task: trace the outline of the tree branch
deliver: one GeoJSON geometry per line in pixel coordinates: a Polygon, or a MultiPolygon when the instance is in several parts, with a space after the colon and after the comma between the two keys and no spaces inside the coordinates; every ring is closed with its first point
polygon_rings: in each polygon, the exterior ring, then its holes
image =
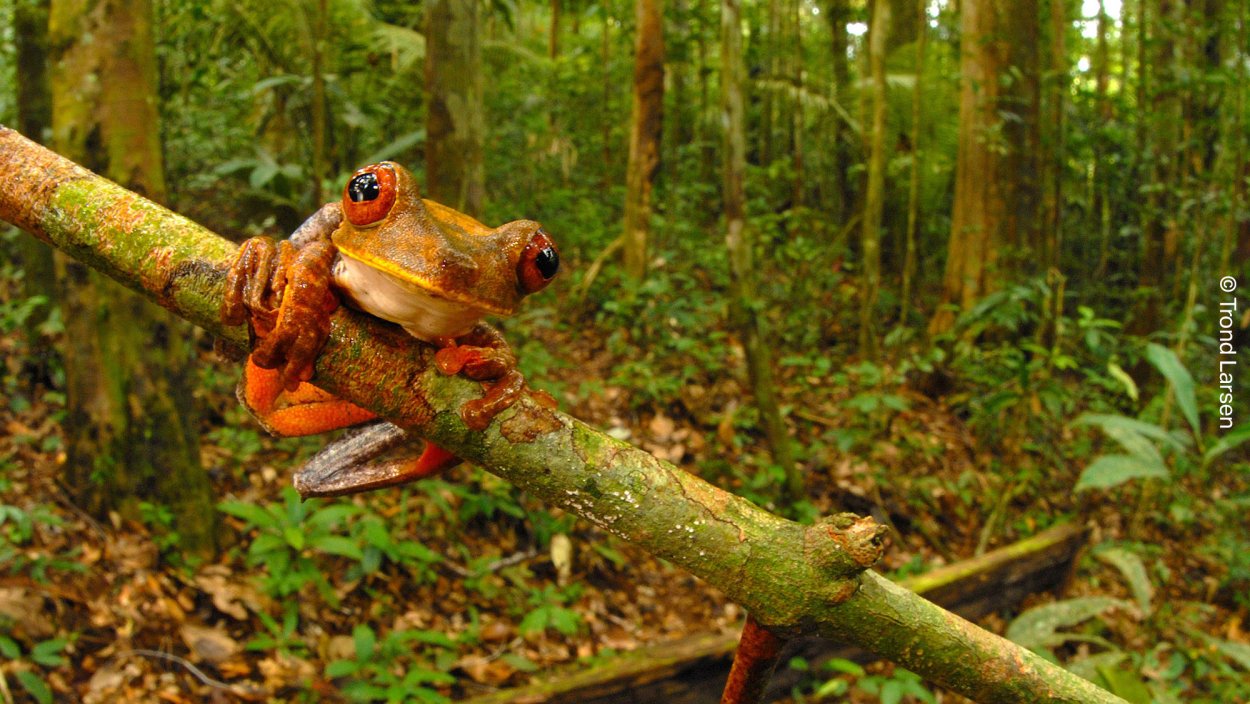
{"type": "MultiPolygon", "coordinates": [[[[785,635],[807,632],[859,645],[967,696],[985,702],[1120,702],[1115,696],[865,570],[883,551],[881,527],[845,513],[807,527],[788,521],[570,417],[524,400],[481,432],[467,430],[457,412],[462,403],[480,393],[479,384],[438,373],[432,364],[433,350],[395,327],[344,308],[334,314],[331,336],[316,365],[315,384],[363,406],[548,501],[693,572],[748,609],[759,622],[785,635]]],[[[218,318],[225,268],[236,246],[207,230],[100,177],[0,125],[0,216],[159,302],[165,307],[241,348],[247,341],[243,329],[223,327],[218,318]]]]}

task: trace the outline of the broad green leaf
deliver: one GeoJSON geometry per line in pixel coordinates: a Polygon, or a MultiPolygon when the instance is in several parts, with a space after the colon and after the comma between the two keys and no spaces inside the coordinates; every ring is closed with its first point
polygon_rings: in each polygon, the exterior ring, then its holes
{"type": "Polygon", "coordinates": [[[1165,479],[1169,477],[1168,469],[1161,461],[1153,462],[1139,456],[1114,454],[1099,456],[1084,469],[1074,489],[1076,491],[1113,488],[1131,480],[1141,478],[1158,478],[1165,479]]]}
{"type": "Polygon", "coordinates": [[[1127,653],[1119,650],[1113,650],[1093,654],[1087,657],[1081,658],[1068,663],[1066,667],[1069,671],[1091,682],[1097,682],[1100,668],[1116,666],[1128,657],[1127,653]]]}
{"type": "Polygon", "coordinates": [[[360,561],[363,557],[363,553],[359,544],[351,539],[341,536],[320,536],[313,541],[312,547],[322,552],[360,561]]]}
{"type": "Polygon", "coordinates": [[[64,664],[64,659],[61,655],[61,651],[66,647],[68,641],[62,637],[43,641],[33,646],[30,653],[31,660],[46,667],[58,667],[64,664]]]}
{"type": "Polygon", "coordinates": [[[270,527],[276,524],[275,518],[258,505],[237,501],[226,501],[218,504],[219,511],[243,520],[255,527],[270,527]]]}
{"type": "Polygon", "coordinates": [[[319,527],[329,527],[337,524],[346,518],[351,516],[360,512],[359,508],[351,504],[345,503],[339,503],[322,508],[313,513],[309,518],[307,522],[311,525],[319,527]]]}
{"type": "Polygon", "coordinates": [[[1154,342],[1147,346],[1146,357],[1170,383],[1178,405],[1190,426],[1196,438],[1200,438],[1200,426],[1193,377],[1173,351],[1154,342]]]}
{"type": "Polygon", "coordinates": [[[1169,432],[1160,426],[1122,415],[1085,413],[1077,419],[1076,424],[1085,425],[1096,425],[1135,454],[1139,455],[1114,433],[1119,433],[1125,437],[1133,434],[1142,436],[1165,443],[1182,452],[1186,450],[1190,443],[1187,437],[1169,432]]]}
{"type": "Polygon", "coordinates": [[[1250,645],[1216,638],[1196,629],[1187,629],[1189,633],[1200,638],[1245,669],[1250,671],[1250,645]]]}
{"type": "Polygon", "coordinates": [[[356,658],[359,662],[368,662],[373,656],[376,644],[376,637],[372,629],[368,625],[360,624],[353,629],[353,641],[356,658]]]}
{"type": "Polygon", "coordinates": [[[1113,548],[1101,549],[1094,554],[1098,559],[1118,569],[1127,581],[1143,615],[1150,614],[1153,590],[1145,565],[1138,554],[1121,548],[1113,548]]]}
{"type": "Polygon", "coordinates": [[[1250,439],[1250,423],[1244,423],[1230,430],[1208,448],[1203,458],[1204,467],[1225,453],[1238,447],[1250,439]]]}
{"type": "Polygon", "coordinates": [[[359,668],[359,663],[351,660],[337,660],[328,664],[325,669],[325,676],[330,679],[334,679],[351,675],[355,673],[359,668]]]}
{"type": "Polygon", "coordinates": [[[17,660],[21,655],[21,650],[16,641],[6,636],[0,635],[0,655],[9,660],[17,660]]]}
{"type": "Polygon", "coordinates": [[[1107,366],[1107,370],[1110,375],[1124,386],[1127,394],[1133,401],[1137,401],[1139,397],[1139,390],[1137,385],[1133,379],[1116,362],[1109,362],[1107,366]]]}
{"type": "Polygon", "coordinates": [[[1028,610],[1015,619],[1008,627],[1006,637],[1023,647],[1031,648],[1045,644],[1061,628],[1077,625],[1100,614],[1110,608],[1128,606],[1126,601],[1108,597],[1082,597],[1048,604],[1028,610]]]}
{"type": "Polygon", "coordinates": [[[53,693],[47,684],[36,674],[28,670],[17,670],[16,675],[18,680],[26,691],[40,704],[51,704],[53,701],[53,693]]]}
{"type": "Polygon", "coordinates": [[[513,653],[506,653],[500,657],[506,663],[516,670],[523,672],[534,672],[539,670],[539,666],[527,658],[519,654],[513,653]]]}
{"type": "Polygon", "coordinates": [[[1153,700],[1152,695],[1139,674],[1114,667],[1103,666],[1098,668],[1098,672],[1106,684],[1109,691],[1133,704],[1152,704],[1153,700]]]}
{"type": "Polygon", "coordinates": [[[287,544],[296,551],[300,551],[305,547],[306,539],[302,530],[297,526],[287,526],[282,531],[283,537],[287,544]]]}

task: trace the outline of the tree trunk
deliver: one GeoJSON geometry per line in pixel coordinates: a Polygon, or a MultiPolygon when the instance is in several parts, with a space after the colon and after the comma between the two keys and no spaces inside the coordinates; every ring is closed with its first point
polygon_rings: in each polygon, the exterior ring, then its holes
{"type": "Polygon", "coordinates": [[[1169,272],[1173,272],[1177,254],[1175,214],[1165,184],[1173,184],[1179,177],[1176,154],[1178,138],[1177,129],[1181,119],[1180,105],[1171,76],[1175,67],[1175,45],[1171,32],[1176,19],[1172,0],[1157,0],[1155,21],[1149,24],[1146,0],[1142,1],[1140,14],[1139,41],[1140,79],[1139,98],[1144,97],[1150,109],[1138,110],[1139,129],[1138,136],[1146,162],[1144,173],[1150,186],[1141,212],[1142,258],[1138,280],[1143,293],[1126,329],[1131,333],[1142,335],[1158,329],[1162,324],[1159,315],[1169,272]],[[1147,58],[1150,47],[1155,50],[1153,60],[1147,58]]]}
{"type": "MultiPolygon", "coordinates": [[[[76,499],[97,516],[110,509],[138,518],[139,501],[153,501],[170,507],[181,547],[200,554],[213,550],[215,514],[210,483],[199,462],[198,427],[192,394],[193,346],[186,326],[168,313],[67,258],[58,258],[66,333],[66,483],[76,491],[76,499]]],[[[53,0],[49,35],[56,54],[52,63],[53,140],[61,151],[77,156],[108,177],[158,200],[165,197],[156,97],[156,69],[150,0],[96,0],[53,0]]]]}
{"type": "MultiPolygon", "coordinates": [[[[833,78],[830,94],[832,103],[839,103],[850,84],[848,56],[847,23],[850,11],[847,0],[830,0],[826,13],[830,27],[830,42],[833,78]]],[[[851,203],[853,199],[847,172],[850,165],[843,138],[843,120],[836,110],[829,120],[829,140],[832,153],[832,195],[830,206],[830,219],[840,225],[845,219],[846,213],[852,212],[851,203]]]]}
{"type": "Polygon", "coordinates": [[[928,31],[927,0],[915,0],[912,12],[917,14],[918,31],[915,55],[915,81],[912,98],[911,142],[912,158],[909,181],[908,208],[901,282],[899,326],[906,326],[911,309],[912,288],[916,270],[916,239],[920,212],[920,191],[922,170],[921,143],[922,131],[924,70],[928,31]]]}
{"type": "Polygon", "coordinates": [[[920,34],[927,24],[927,13],[922,11],[918,13],[915,8],[916,0],[889,0],[891,21],[885,51],[888,56],[895,50],[917,41],[920,34]]]}
{"type": "MultiPolygon", "coordinates": [[[[37,141],[46,142],[45,132],[51,128],[51,97],[48,79],[48,44],[49,0],[17,0],[14,9],[15,75],[17,99],[17,122],[19,131],[37,141]]],[[[52,249],[38,242],[24,237],[18,244],[18,253],[24,275],[23,286],[26,297],[43,296],[49,303],[57,299],[57,286],[52,249]]],[[[47,315],[28,315],[23,327],[28,345],[28,358],[23,361],[23,376],[30,382],[48,381],[51,357],[54,352],[51,345],[41,337],[39,329],[47,315]]]]}
{"type": "Polygon", "coordinates": [[[311,170],[311,190],[312,208],[319,208],[324,201],[323,186],[329,170],[327,162],[327,105],[324,55],[328,44],[327,31],[327,0],[317,0],[314,14],[311,47],[311,125],[312,129],[311,170]]]}
{"type": "Polygon", "coordinates": [[[734,326],[742,338],[752,390],[775,464],[782,467],[786,476],[786,493],[792,502],[806,495],[803,478],[794,461],[788,430],[779,410],[772,372],[771,356],[762,318],[756,313],[755,268],[753,262],[753,243],[746,224],[745,197],[746,146],[743,92],[743,71],[741,24],[739,0],[722,0],[721,71],[723,123],[725,127],[723,196],[726,221],[726,244],[731,274],[730,313],[734,326]]]}
{"type": "Polygon", "coordinates": [[[561,10],[561,4],[560,0],[551,0],[550,5],[550,20],[548,40],[548,55],[553,61],[558,58],[560,52],[559,33],[561,10]]]}
{"type": "Polygon", "coordinates": [[[859,341],[861,355],[867,359],[874,359],[876,352],[876,336],[875,331],[876,305],[880,283],[880,250],[882,218],[884,205],[886,111],[887,107],[885,58],[891,20],[891,5],[890,1],[874,0],[871,7],[871,20],[868,38],[868,59],[871,82],[871,129],[866,150],[869,155],[865,203],[861,231],[862,269],[860,290],[859,341]]]}
{"type": "Polygon", "coordinates": [[[425,82],[428,99],[424,189],[431,199],[476,217],[480,214],[484,198],[484,173],[483,148],[485,125],[482,95],[478,0],[434,0],[427,8],[425,82]]]}
{"type": "Polygon", "coordinates": [[[1050,90],[1048,91],[1045,138],[1042,203],[1043,207],[1043,261],[1045,268],[1059,269],[1063,238],[1062,227],[1062,196],[1063,166],[1065,162],[1065,97],[1069,88],[1069,79],[1065,43],[1066,23],[1065,0],[1049,0],[1050,37],[1049,66],[1050,90]]]}
{"type": "Polygon", "coordinates": [[[959,132],[951,228],[943,286],[943,301],[930,322],[930,333],[949,331],[956,317],[952,305],[965,310],[996,287],[1000,276],[1000,251],[1004,245],[1011,245],[1017,261],[1026,262],[1035,243],[1037,214],[1036,151],[1032,142],[1037,126],[1037,88],[1036,39],[1039,20],[1035,0],[1005,5],[989,0],[965,0],[961,5],[959,132]],[[1015,118],[1004,122],[999,111],[1015,112],[1015,118]],[[1003,80],[1010,70],[1020,79],[1010,82],[1003,80]]]}
{"type": "Polygon", "coordinates": [[[629,151],[626,179],[626,197],[624,213],[624,262],[628,275],[640,280],[646,275],[651,211],[651,196],[660,155],[663,108],[664,76],[664,46],[663,42],[661,0],[635,0],[637,30],[633,82],[633,103],[629,151]]]}

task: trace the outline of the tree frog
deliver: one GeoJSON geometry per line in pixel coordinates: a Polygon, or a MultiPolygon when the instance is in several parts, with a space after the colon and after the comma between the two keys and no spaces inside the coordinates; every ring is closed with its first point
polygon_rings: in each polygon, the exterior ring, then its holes
{"type": "MultiPolygon", "coordinates": [[[[249,323],[255,343],[239,386],[239,398],[269,432],[285,436],[314,434],[371,421],[376,415],[310,384],[314,362],[329,334],[329,319],[342,297],[351,307],[402,326],[411,336],[437,346],[436,365],[444,374],[462,374],[487,386],[485,396],[465,403],[460,414],[469,428],[484,429],[497,414],[511,406],[526,389],[512,352],[498,331],[482,321],[488,315],[511,315],[525,296],[545,288],[559,272],[560,258],[555,242],[537,221],[517,220],[492,229],[456,210],[421,197],[415,177],[397,163],[383,162],[358,169],[347,182],[341,200],[325,205],[282,243],[258,236],[244,242],[229,267],[221,319],[228,324],[249,323]]],[[[338,495],[409,482],[458,463],[459,459],[437,446],[427,445],[417,452],[400,428],[379,421],[325,449],[296,475],[296,487],[305,495],[338,495]],[[399,458],[378,459],[400,445],[399,458]]]]}

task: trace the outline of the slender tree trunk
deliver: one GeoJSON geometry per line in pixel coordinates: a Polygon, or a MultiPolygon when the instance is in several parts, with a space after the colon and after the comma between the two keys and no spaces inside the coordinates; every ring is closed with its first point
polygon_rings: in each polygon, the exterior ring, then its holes
{"type": "MultiPolygon", "coordinates": [[[[759,57],[763,64],[763,72],[761,78],[770,82],[775,81],[778,71],[780,42],[779,37],[780,30],[781,0],[768,0],[761,40],[759,42],[759,57]]],[[[760,112],[757,151],[760,165],[765,166],[771,164],[774,156],[774,120],[777,98],[776,91],[771,87],[759,90],[760,112]]]]}
{"type": "Polygon", "coordinates": [[[921,12],[916,12],[915,4],[916,0],[889,0],[891,21],[889,33],[887,38],[886,55],[890,54],[897,49],[917,41],[927,25],[927,13],[921,12]]]}
{"type": "Polygon", "coordinates": [[[801,97],[805,90],[805,74],[804,57],[802,49],[802,25],[800,19],[801,2],[795,2],[788,15],[792,21],[791,40],[791,67],[790,72],[795,90],[795,96],[790,105],[790,149],[794,175],[792,183],[791,208],[801,207],[806,203],[807,176],[805,167],[803,131],[806,125],[804,103],[801,97]]]}
{"type": "MultiPolygon", "coordinates": [[[[51,96],[47,72],[49,49],[48,42],[49,0],[17,0],[14,9],[14,36],[16,55],[17,122],[19,131],[36,141],[46,142],[46,133],[51,127],[51,96]]],[[[50,302],[57,298],[57,288],[52,249],[30,238],[22,238],[17,245],[24,277],[23,286],[25,295],[29,297],[42,296],[50,302]]],[[[29,358],[23,362],[23,375],[32,383],[47,379],[54,349],[40,334],[39,329],[46,315],[30,315],[23,326],[29,349],[29,358]]]]}
{"type": "Polygon", "coordinates": [[[1062,227],[1062,190],[1065,141],[1065,97],[1069,87],[1069,80],[1065,44],[1066,23],[1065,0],[1049,0],[1049,12],[1051,40],[1049,61],[1050,87],[1047,103],[1047,142],[1043,157],[1044,161],[1043,188],[1043,240],[1044,266],[1050,269],[1059,269],[1063,238],[1062,227]]]}
{"type": "MultiPolygon", "coordinates": [[[[833,195],[830,206],[830,217],[833,222],[841,224],[852,209],[851,204],[852,198],[847,171],[850,165],[843,137],[843,119],[836,110],[829,120],[829,140],[833,152],[832,187],[833,195]]],[[[847,23],[849,8],[847,0],[831,0],[828,5],[827,14],[831,32],[831,53],[833,69],[833,80],[831,88],[831,99],[836,105],[842,100],[850,80],[848,57],[847,23]]]]}
{"type": "Polygon", "coordinates": [[[1102,177],[1101,167],[1107,141],[1103,131],[1110,121],[1112,114],[1108,94],[1110,63],[1108,36],[1109,17],[1106,11],[1104,0],[1099,0],[1097,41],[1095,54],[1096,92],[1096,108],[1101,126],[1095,131],[1090,180],[1093,192],[1091,198],[1093,215],[1098,218],[1099,238],[1099,252],[1093,280],[1098,281],[1105,277],[1109,260],[1111,239],[1111,207],[1106,179],[1102,177]]]}
{"type": "MultiPolygon", "coordinates": [[[[1237,58],[1238,74],[1233,82],[1233,111],[1228,139],[1230,149],[1233,154],[1231,167],[1232,181],[1232,211],[1227,219],[1227,229],[1220,255],[1219,275],[1237,275],[1245,272],[1230,270],[1231,259],[1238,242],[1250,243],[1250,214],[1247,196],[1247,182],[1250,178],[1250,166],[1247,162],[1246,146],[1247,140],[1245,113],[1245,100],[1246,84],[1250,79],[1250,73],[1247,69],[1248,51],[1246,24],[1250,21],[1246,8],[1247,0],[1239,0],[1237,8],[1237,22],[1236,47],[1234,54],[1237,58]]],[[[1240,258],[1239,264],[1243,270],[1247,259],[1240,258]]],[[[1243,256],[1250,253],[1242,252],[1243,256]]]]}
{"type": "Polygon", "coordinates": [[[428,97],[425,188],[432,199],[474,216],[480,215],[484,197],[484,175],[483,148],[485,125],[482,95],[478,0],[434,0],[427,8],[425,82],[428,97]]]}
{"type": "Polygon", "coordinates": [[[723,123],[725,127],[724,158],[724,208],[726,220],[726,243],[731,275],[730,309],[733,322],[743,341],[752,389],[774,460],[787,473],[786,492],[791,501],[797,500],[806,494],[803,478],[794,461],[788,431],[779,411],[772,371],[771,356],[762,318],[756,313],[755,268],[753,262],[753,244],[746,224],[745,195],[746,146],[743,86],[742,32],[739,0],[722,0],[721,71],[723,123]]]}
{"type": "Polygon", "coordinates": [[[1149,188],[1141,214],[1142,260],[1139,272],[1139,286],[1145,291],[1126,329],[1135,334],[1145,334],[1159,328],[1162,324],[1159,315],[1169,272],[1173,271],[1176,258],[1176,224],[1166,191],[1181,174],[1176,168],[1177,128],[1181,118],[1176,92],[1168,79],[1174,68],[1175,45],[1171,35],[1174,11],[1171,0],[1157,0],[1157,20],[1147,28],[1148,14],[1144,0],[1142,5],[1139,49],[1141,93],[1150,109],[1138,109],[1139,140],[1144,140],[1149,188]],[[1147,69],[1147,48],[1155,48],[1151,69],[1147,69]]]}
{"type": "Polygon", "coordinates": [[[612,138],[612,128],[616,118],[613,112],[611,100],[614,86],[611,70],[611,52],[610,29],[612,21],[610,12],[605,11],[601,35],[602,93],[600,116],[603,168],[603,173],[600,186],[605,191],[613,181],[615,144],[612,138]]]}
{"type": "Polygon", "coordinates": [[[909,183],[908,208],[901,282],[899,325],[905,327],[910,313],[913,283],[916,270],[916,239],[920,214],[920,193],[922,169],[922,155],[921,144],[922,132],[924,72],[928,30],[927,0],[915,0],[912,11],[918,15],[917,22],[918,27],[915,54],[915,83],[913,89],[911,132],[912,159],[909,183]]]}
{"type": "Polygon", "coordinates": [[[313,207],[317,208],[324,202],[323,185],[328,173],[327,158],[327,111],[324,54],[327,46],[327,0],[317,0],[313,22],[313,28],[311,46],[311,81],[312,93],[311,97],[312,149],[311,167],[312,185],[311,193],[313,207]]]}
{"type": "Polygon", "coordinates": [[[651,211],[651,196],[659,161],[663,118],[664,58],[661,0],[636,0],[637,29],[633,83],[633,105],[626,182],[626,198],[624,216],[624,266],[631,277],[641,280],[646,274],[651,211]]]}
{"type": "Polygon", "coordinates": [[[548,37],[548,54],[550,59],[554,60],[558,57],[560,52],[559,33],[561,10],[561,0],[551,0],[550,5],[550,23],[548,37]]]}
{"type": "MultiPolygon", "coordinates": [[[[211,552],[215,538],[215,514],[210,483],[199,462],[197,424],[192,393],[193,346],[185,323],[68,258],[59,258],[67,347],[65,351],[68,416],[65,423],[67,485],[76,489],[78,500],[95,514],[114,509],[137,518],[139,501],[153,501],[170,506],[182,546],[193,552],[211,552]]],[[[156,92],[156,69],[150,0],[53,0],[49,36],[56,50],[53,65],[53,140],[61,152],[81,159],[95,170],[151,198],[162,200],[166,193],[160,147],[156,92]]]]}
{"type": "Polygon", "coordinates": [[[882,218],[884,206],[885,154],[885,137],[887,100],[886,91],[885,56],[891,20],[891,5],[888,1],[874,0],[868,39],[868,59],[872,84],[871,99],[871,131],[868,136],[869,143],[866,150],[869,154],[867,184],[861,236],[862,258],[861,292],[859,322],[859,342],[861,354],[868,359],[876,358],[876,337],[875,330],[876,306],[880,284],[880,250],[882,218]]]}

